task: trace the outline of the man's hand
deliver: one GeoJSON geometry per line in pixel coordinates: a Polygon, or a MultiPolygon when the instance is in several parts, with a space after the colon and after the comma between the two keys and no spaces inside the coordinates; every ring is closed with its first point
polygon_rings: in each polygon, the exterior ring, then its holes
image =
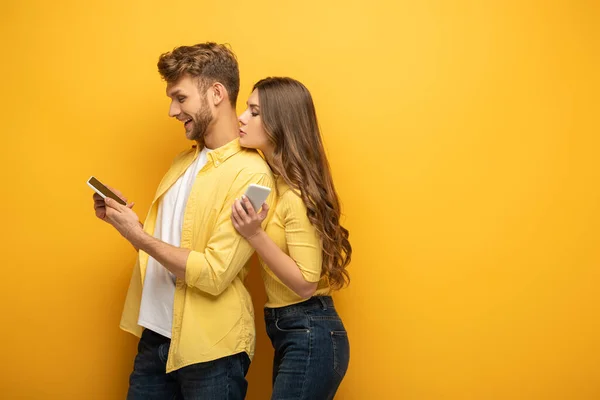
{"type": "MultiPolygon", "coordinates": [[[[100,219],[105,220],[106,214],[106,208],[105,201],[98,193],[94,193],[93,195],[95,214],[100,219]]],[[[112,192],[118,195],[121,199],[127,203],[127,207],[132,208],[135,203],[128,203],[127,198],[124,197],[120,191],[116,190],[111,187],[108,187],[112,192]]]]}
{"type": "MultiPolygon", "coordinates": [[[[113,226],[123,236],[128,240],[130,240],[132,233],[138,232],[136,230],[142,231],[142,226],[136,213],[130,208],[134,205],[132,204],[125,206],[110,198],[104,199],[105,206],[103,212],[103,218],[99,216],[99,217],[113,226]]],[[[98,216],[98,208],[96,212],[98,216]]]]}

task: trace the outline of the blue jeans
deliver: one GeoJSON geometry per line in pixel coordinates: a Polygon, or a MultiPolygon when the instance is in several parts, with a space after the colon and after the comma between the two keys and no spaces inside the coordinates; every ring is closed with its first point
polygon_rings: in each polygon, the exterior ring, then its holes
{"type": "Polygon", "coordinates": [[[166,369],[166,364],[170,343],[170,339],[145,328],[138,345],[138,353],[135,359],[133,372],[130,377],[129,391],[127,396],[127,400],[172,400],[179,399],[226,400],[241,400],[245,398],[247,387],[245,376],[251,363],[247,353],[241,353],[211,361],[187,366],[167,374],[166,369]]]}
{"type": "Polygon", "coordinates": [[[341,320],[334,307],[332,298],[328,296],[316,296],[304,302],[280,308],[265,308],[265,320],[268,334],[274,347],[273,386],[272,400],[327,400],[333,398],[347,370],[349,362],[349,343],[347,333],[341,320]]]}

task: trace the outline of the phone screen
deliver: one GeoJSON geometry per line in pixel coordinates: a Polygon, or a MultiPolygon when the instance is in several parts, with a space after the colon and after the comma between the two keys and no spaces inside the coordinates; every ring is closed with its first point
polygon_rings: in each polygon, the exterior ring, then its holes
{"type": "Polygon", "coordinates": [[[94,177],[91,177],[88,182],[88,183],[100,192],[105,196],[111,198],[115,200],[119,203],[126,206],[126,202],[124,201],[118,196],[109,189],[94,177]]]}

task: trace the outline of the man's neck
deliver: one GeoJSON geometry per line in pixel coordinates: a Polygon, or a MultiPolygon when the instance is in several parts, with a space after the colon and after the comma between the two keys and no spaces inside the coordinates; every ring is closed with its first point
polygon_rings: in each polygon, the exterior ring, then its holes
{"type": "Polygon", "coordinates": [[[235,112],[232,110],[231,112],[213,121],[213,123],[206,132],[205,139],[205,146],[209,149],[215,149],[219,148],[239,137],[239,124],[235,112]]]}

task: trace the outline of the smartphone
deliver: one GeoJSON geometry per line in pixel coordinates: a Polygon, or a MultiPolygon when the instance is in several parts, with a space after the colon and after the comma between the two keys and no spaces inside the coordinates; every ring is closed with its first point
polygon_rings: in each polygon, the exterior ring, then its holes
{"type": "MultiPolygon", "coordinates": [[[[262,205],[266,200],[271,191],[272,190],[268,187],[255,184],[250,184],[246,190],[245,195],[249,200],[253,207],[256,212],[260,209],[262,205]]],[[[241,202],[242,206],[247,211],[245,207],[243,202],[241,202]]]]}
{"type": "Polygon", "coordinates": [[[127,205],[125,201],[123,200],[117,195],[109,189],[107,187],[94,177],[92,175],[86,183],[97,193],[103,198],[109,197],[113,199],[119,203],[123,205],[127,205]]]}

